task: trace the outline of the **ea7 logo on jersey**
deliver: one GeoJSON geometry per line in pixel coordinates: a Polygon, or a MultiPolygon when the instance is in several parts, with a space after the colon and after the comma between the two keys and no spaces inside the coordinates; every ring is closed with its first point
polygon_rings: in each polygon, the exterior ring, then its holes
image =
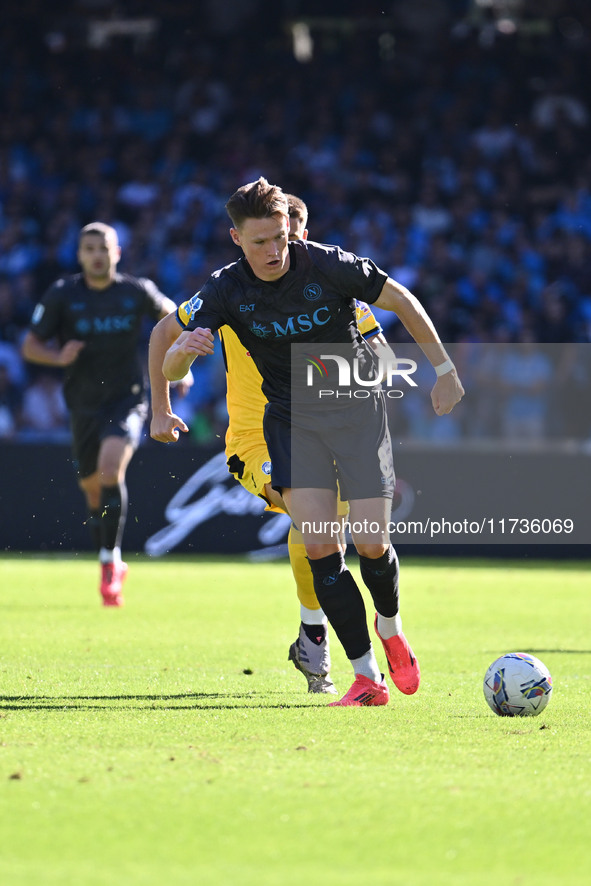
{"type": "Polygon", "coordinates": [[[199,310],[203,304],[203,300],[199,297],[199,293],[196,293],[187,303],[185,307],[186,312],[189,318],[189,321],[193,320],[195,315],[199,310]]]}
{"type": "Polygon", "coordinates": [[[254,311],[255,305],[254,303],[250,304],[240,304],[239,308],[240,312],[245,312],[254,311]]]}

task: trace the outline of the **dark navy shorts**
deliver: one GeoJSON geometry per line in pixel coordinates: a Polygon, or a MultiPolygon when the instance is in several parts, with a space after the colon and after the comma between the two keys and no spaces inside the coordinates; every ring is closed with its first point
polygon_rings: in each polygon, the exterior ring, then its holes
{"type": "Polygon", "coordinates": [[[335,489],[338,481],[342,498],[349,501],[368,498],[393,498],[395,482],[391,443],[383,394],[372,395],[369,399],[351,403],[339,410],[299,414],[293,409],[290,417],[277,411],[270,405],[265,413],[264,430],[272,466],[271,479],[272,486],[279,491],[285,488],[312,488],[335,489]]]}
{"type": "Polygon", "coordinates": [[[92,475],[97,469],[99,449],[103,440],[111,436],[126,438],[135,450],[139,445],[148,410],[147,402],[143,401],[138,402],[137,397],[133,396],[109,403],[95,412],[73,412],[71,417],[73,465],[78,477],[82,479],[92,475]]]}

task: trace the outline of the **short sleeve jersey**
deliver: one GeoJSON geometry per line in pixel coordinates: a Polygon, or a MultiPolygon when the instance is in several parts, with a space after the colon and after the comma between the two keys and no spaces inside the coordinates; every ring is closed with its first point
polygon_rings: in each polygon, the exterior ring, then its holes
{"type": "Polygon", "coordinates": [[[255,276],[244,258],[214,273],[194,297],[179,308],[177,315],[180,323],[189,331],[198,327],[216,330],[225,325],[231,327],[252,357],[263,380],[262,390],[269,403],[289,405],[291,393],[291,345],[334,342],[350,344],[354,355],[372,361],[371,352],[360,333],[356,320],[356,302],[361,301],[371,305],[378,297],[388,276],[370,260],[358,257],[339,248],[306,241],[297,241],[289,244],[290,268],[278,281],[265,282],[255,276]]]}
{"type": "Polygon", "coordinates": [[[143,398],[145,389],[144,373],[139,354],[139,343],[144,317],[157,321],[162,312],[166,298],[151,280],[118,273],[110,286],[101,290],[92,289],[87,286],[82,274],[58,280],[48,290],[35,308],[30,326],[31,331],[42,340],[56,339],[60,346],[72,339],[87,342],[75,362],[64,370],[64,395],[70,411],[92,412],[113,401],[135,395],[139,401],[143,398]]]}

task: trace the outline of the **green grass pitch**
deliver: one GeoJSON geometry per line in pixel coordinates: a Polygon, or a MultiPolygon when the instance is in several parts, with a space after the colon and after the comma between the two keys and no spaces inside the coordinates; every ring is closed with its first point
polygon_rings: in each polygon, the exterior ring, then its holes
{"type": "MultiPolygon", "coordinates": [[[[589,564],[402,559],[401,593],[404,628],[421,662],[423,682],[417,696],[405,697],[392,688],[391,704],[384,708],[329,709],[329,698],[307,695],[304,679],[286,658],[297,631],[299,611],[287,562],[254,564],[238,558],[131,558],[124,610],[107,610],[99,605],[96,564],[88,557],[55,558],[8,556],[0,559],[0,883],[4,886],[260,886],[538,886],[586,884],[591,865],[590,688],[591,652],[589,564]],[[554,678],[554,697],[539,718],[497,718],[483,701],[482,680],[490,661],[507,651],[531,651],[547,664],[554,678]]],[[[351,685],[350,668],[332,634],[333,677],[341,694],[351,685]]]]}

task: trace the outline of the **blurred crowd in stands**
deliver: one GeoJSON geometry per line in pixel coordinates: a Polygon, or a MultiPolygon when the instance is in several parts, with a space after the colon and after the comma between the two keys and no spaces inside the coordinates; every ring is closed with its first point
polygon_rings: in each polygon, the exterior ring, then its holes
{"type": "MultiPolygon", "coordinates": [[[[77,271],[77,236],[82,225],[97,219],[117,228],[123,252],[120,270],[152,278],[177,304],[195,293],[209,273],[241,255],[229,238],[224,202],[237,187],[262,175],[303,198],[309,207],[309,237],[369,257],[422,299],[445,342],[455,343],[464,359],[468,396],[477,376],[503,411],[493,428],[490,409],[460,410],[436,435],[485,437],[497,430],[506,437],[538,436],[551,407],[556,428],[571,420],[555,416],[561,405],[580,419],[571,435],[585,439],[591,435],[571,390],[575,375],[582,392],[591,389],[591,99],[591,5],[557,0],[525,4],[519,27],[445,15],[435,30],[413,27],[408,4],[375,4],[369,0],[364,27],[309,27],[313,46],[307,59],[296,58],[291,29],[248,17],[238,31],[202,31],[196,13],[172,15],[173,2],[149,35],[114,36],[95,47],[84,30],[9,17],[1,34],[0,225],[0,438],[63,439],[69,433],[58,373],[22,364],[18,347],[38,298],[60,276],[77,271]],[[527,356],[521,401],[512,401],[509,381],[527,356]],[[576,350],[545,350],[541,344],[575,342],[576,350]],[[568,379],[570,396],[557,395],[557,376],[568,379]],[[537,409],[522,400],[529,392],[538,399],[537,409]],[[555,393],[540,406],[540,390],[555,393]],[[383,7],[393,12],[379,20],[383,7]]],[[[196,382],[189,396],[174,404],[191,426],[193,440],[210,442],[225,432],[224,371],[219,347],[217,356],[196,363],[196,382]]],[[[397,434],[423,438],[435,434],[431,418],[408,397],[394,419],[397,434]]],[[[407,335],[392,315],[379,316],[390,342],[403,343],[407,335]]],[[[418,7],[441,9],[441,0],[421,0],[418,7]]]]}

